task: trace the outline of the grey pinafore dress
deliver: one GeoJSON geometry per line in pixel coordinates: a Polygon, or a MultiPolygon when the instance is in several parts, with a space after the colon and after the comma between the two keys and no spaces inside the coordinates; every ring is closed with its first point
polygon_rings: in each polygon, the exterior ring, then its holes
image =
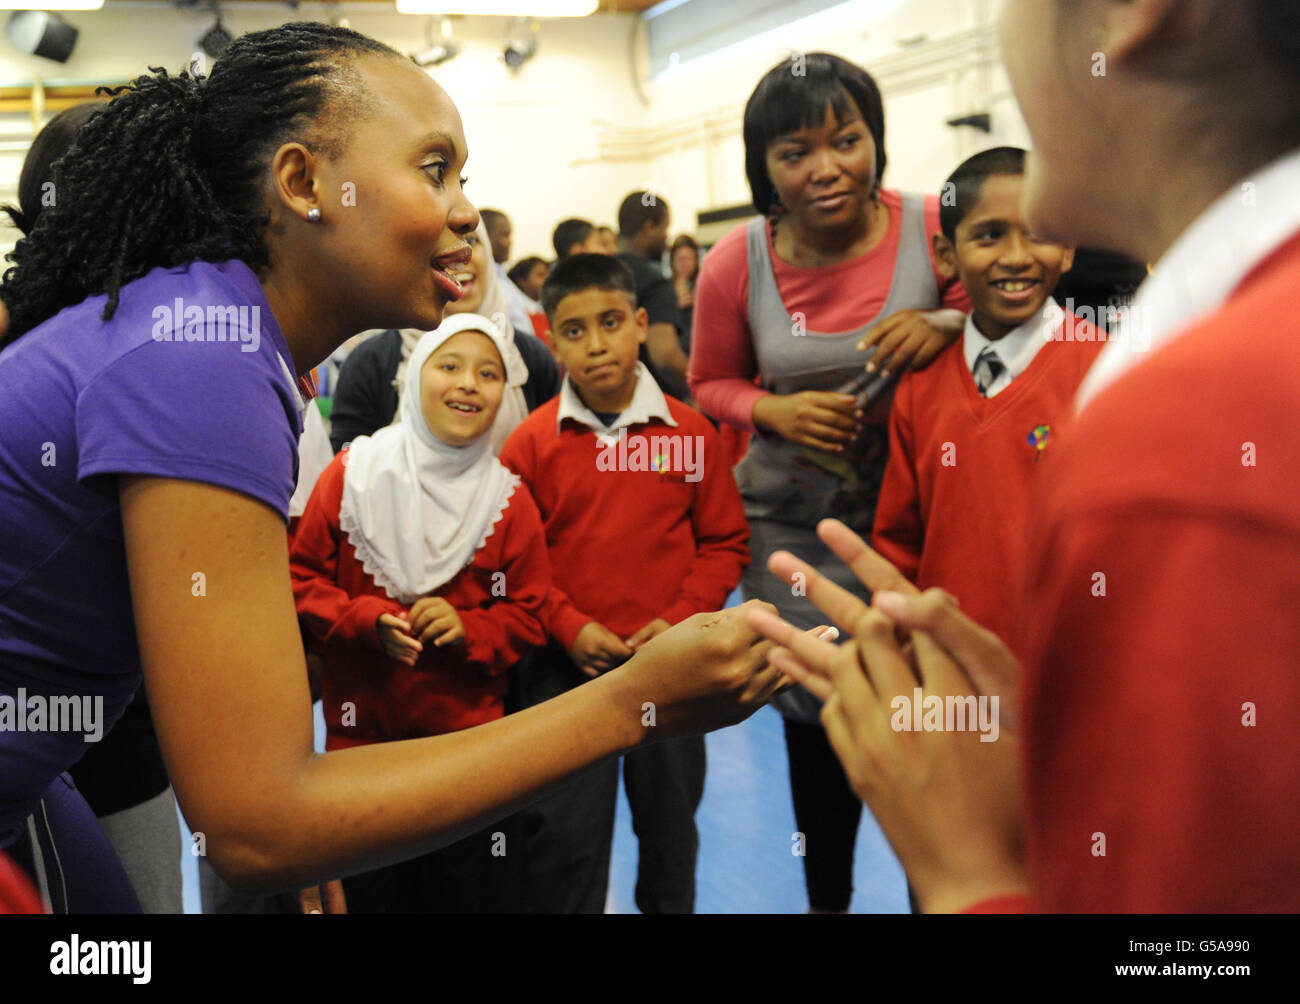
{"type": "MultiPolygon", "coordinates": [[[[779,580],[766,567],[770,553],[787,549],[864,599],[869,595],[850,570],[823,545],[814,532],[818,521],[829,516],[840,519],[864,537],[869,537],[888,450],[887,425],[867,427],[851,458],[832,457],[774,436],[754,436],[735,473],[751,529],[751,562],[741,579],[742,596],[772,602],[787,621],[806,629],[827,620],[805,596],[795,595],[791,584],[779,580]]],[[[776,393],[839,389],[860,374],[869,356],[855,349],[858,341],[874,323],[904,309],[937,309],[941,302],[928,248],[923,197],[904,195],[899,243],[890,290],[881,311],[850,332],[834,334],[813,333],[791,316],[780,296],[769,252],[765,219],[750,223],[747,234],[749,284],[748,319],[763,387],[776,393]]],[[[773,701],[785,716],[804,722],[817,722],[821,703],[805,688],[796,688],[773,701]]]]}

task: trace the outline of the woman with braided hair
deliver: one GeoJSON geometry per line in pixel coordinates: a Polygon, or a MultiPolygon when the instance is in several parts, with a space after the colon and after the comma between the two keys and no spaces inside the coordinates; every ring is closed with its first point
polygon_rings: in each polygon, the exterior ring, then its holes
{"type": "Polygon", "coordinates": [[[464,237],[479,223],[459,175],[468,154],[456,106],[426,74],[388,47],[347,29],[297,22],[236,39],[206,79],[155,71],[128,84],[81,128],[53,174],[57,198],[14,249],[0,292],[11,318],[0,359],[0,845],[35,875],[52,905],[73,912],[134,909],[130,887],[65,771],[119,715],[144,675],[167,768],[184,813],[215,868],[236,886],[267,890],[312,884],[422,854],[499,819],[578,770],[644,742],[734,724],[784,685],[741,610],[694,617],[656,639],[620,668],[544,706],[450,735],[314,754],[305,664],[290,585],[284,525],[294,478],[302,402],[297,379],[358,330],[436,327],[461,290],[451,274],[470,254],[464,237]]]}

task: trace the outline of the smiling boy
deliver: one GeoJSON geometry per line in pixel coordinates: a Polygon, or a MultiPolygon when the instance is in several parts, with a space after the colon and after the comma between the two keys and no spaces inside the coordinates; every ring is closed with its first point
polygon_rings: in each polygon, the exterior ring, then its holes
{"type": "Polygon", "coordinates": [[[907,373],[899,384],[890,419],[890,455],[876,511],[872,545],[921,588],[940,587],[957,596],[964,613],[1014,643],[1017,575],[1030,522],[1030,480],[1051,461],[1053,445],[1072,414],[1074,394],[1102,346],[1098,333],[1050,299],[1058,280],[1073,265],[1072,249],[1037,239],[1026,227],[1019,210],[1026,154],[1022,149],[1003,147],[981,152],[961,164],[945,184],[941,200],[941,234],[934,237],[935,256],[943,273],[959,277],[974,304],[962,337],[926,369],[907,373]]]}
{"type": "MultiPolygon", "coordinates": [[[[501,461],[520,476],[539,504],[553,573],[548,647],[537,651],[519,687],[524,705],[537,704],[616,667],[662,631],[693,613],[721,608],[749,560],[748,529],[738,491],[715,429],[700,414],[662,392],[637,354],[650,326],[645,310],[637,306],[633,276],[627,266],[608,255],[578,254],[560,261],[542,289],[542,303],[552,327],[553,351],[567,372],[560,395],[537,410],[516,429],[501,451],[501,461]]],[[[642,912],[691,912],[698,839],[693,817],[703,792],[706,753],[701,737],[658,742],[624,757],[624,777],[641,852],[636,897],[642,912]]],[[[601,912],[604,907],[618,778],[617,762],[598,766],[527,809],[526,895],[531,912],[601,912]]],[[[642,708],[650,725],[655,709],[642,708]]]]}

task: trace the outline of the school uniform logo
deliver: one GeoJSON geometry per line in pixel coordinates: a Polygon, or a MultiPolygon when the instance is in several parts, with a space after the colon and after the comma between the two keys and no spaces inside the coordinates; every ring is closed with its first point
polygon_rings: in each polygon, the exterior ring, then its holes
{"type": "Polygon", "coordinates": [[[1028,434],[1027,441],[1035,450],[1035,461],[1037,462],[1048,443],[1051,430],[1051,426],[1046,424],[1037,426],[1028,434]]]}
{"type": "Polygon", "coordinates": [[[619,429],[618,440],[604,443],[596,458],[597,471],[644,472],[658,472],[662,479],[696,483],[702,480],[704,445],[703,436],[638,435],[630,438],[625,427],[619,429]]]}

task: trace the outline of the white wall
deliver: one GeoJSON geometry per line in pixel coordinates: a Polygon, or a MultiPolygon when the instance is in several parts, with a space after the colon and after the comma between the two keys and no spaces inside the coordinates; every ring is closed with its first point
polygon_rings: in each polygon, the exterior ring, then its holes
{"type": "Polygon", "coordinates": [[[789,61],[792,53],[828,51],[859,63],[876,76],[885,98],[887,166],[885,183],[894,188],[935,192],[959,162],[979,150],[1002,144],[1028,145],[1028,136],[993,48],[944,42],[981,28],[990,40],[1000,0],[855,0],[705,58],[684,63],[649,80],[652,131],[675,137],[685,129],[687,136],[670,141],[652,161],[649,180],[673,205],[673,230],[687,229],[699,210],[748,202],[750,195],[745,177],[741,122],[744,104],[761,77],[776,64],[789,61]],[[946,119],[975,110],[993,111],[993,134],[946,127],[946,119]],[[898,43],[920,36],[927,40],[905,48],[898,43]]]}
{"type": "MultiPolygon", "coordinates": [[[[467,192],[477,205],[502,208],[514,218],[514,256],[551,253],[550,235],[555,223],[567,216],[578,215],[613,225],[619,199],[640,183],[646,171],[637,165],[590,162],[573,167],[570,162],[595,155],[596,118],[636,127],[649,115],[630,78],[629,41],[638,20],[631,15],[596,15],[586,18],[543,21],[538,54],[515,75],[499,59],[507,23],[498,18],[458,18],[454,34],[463,47],[460,57],[428,71],[446,88],[460,109],[469,148],[467,192]]],[[[38,75],[48,84],[130,79],[151,64],[179,70],[197,48],[196,39],[212,24],[212,16],[180,11],[164,3],[111,5],[106,10],[64,15],[82,31],[73,55],[66,65],[22,54],[0,35],[0,86],[29,82],[38,75]]],[[[352,27],[406,52],[426,49],[425,17],[410,17],[364,4],[342,5],[352,27]]],[[[298,19],[324,19],[332,9],[304,2],[295,16],[283,5],[228,5],[224,21],[235,35],[298,19]]],[[[0,155],[0,201],[14,201],[23,148],[0,155]]],[[[31,121],[24,115],[0,115],[0,138],[31,140],[31,121]]],[[[10,249],[17,232],[0,226],[0,251],[10,249]]]]}
{"type": "MultiPolygon", "coordinates": [[[[877,75],[885,92],[889,186],[934,192],[958,161],[979,149],[1001,143],[1027,144],[1027,135],[987,40],[1000,0],[855,0],[646,80],[645,32],[632,14],[543,21],[538,55],[513,76],[499,59],[506,23],[496,18],[457,18],[456,37],[465,49],[458,58],[430,71],[459,104],[470,148],[468,192],[477,205],[503,208],[515,222],[513,257],[551,253],[549,236],[556,222],[571,214],[613,225],[618,204],[628,191],[650,186],[673,206],[673,233],[692,229],[696,211],[748,201],[739,126],[744,102],[763,73],[794,51],[828,50],[855,60],[877,75]],[[986,107],[995,113],[992,137],[942,124],[953,115],[986,107]],[[923,35],[928,39],[906,50],[897,43],[923,35]]],[[[83,31],[72,59],[64,65],[22,55],[0,37],[0,85],[26,82],[40,74],[48,84],[127,79],[151,64],[177,69],[186,62],[212,17],[158,3],[114,3],[105,11],[65,15],[83,31]]],[[[359,4],[342,5],[353,27],[407,52],[425,48],[425,19],[359,4]]],[[[297,18],[325,18],[333,9],[305,3],[295,15],[281,5],[230,5],[225,23],[233,33],[254,30],[297,18]]],[[[0,155],[0,200],[12,201],[23,149],[0,155]]],[[[30,121],[19,115],[0,116],[0,136],[31,138],[30,121]]],[[[15,232],[0,227],[0,251],[8,250],[15,232]]]]}

